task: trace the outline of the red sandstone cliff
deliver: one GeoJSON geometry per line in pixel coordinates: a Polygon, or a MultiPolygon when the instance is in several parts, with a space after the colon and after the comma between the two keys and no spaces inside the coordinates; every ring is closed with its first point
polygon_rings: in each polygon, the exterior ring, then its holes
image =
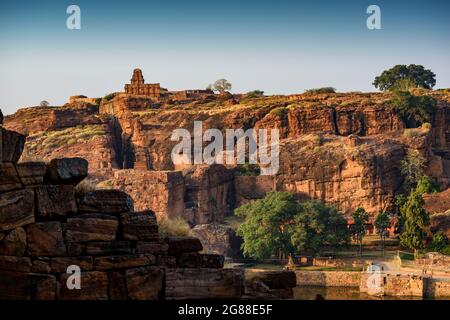
{"type": "MultiPolygon", "coordinates": [[[[171,132],[178,127],[192,130],[194,120],[203,120],[203,128],[279,128],[281,141],[280,158],[280,170],[271,183],[271,189],[294,191],[301,197],[321,199],[335,204],[346,213],[361,205],[373,214],[389,207],[402,182],[398,164],[409,149],[417,149],[427,158],[427,173],[438,181],[442,189],[450,187],[450,95],[445,91],[430,92],[439,102],[430,132],[411,138],[404,137],[404,124],[387,103],[388,94],[335,94],[276,96],[257,98],[238,97],[237,101],[208,95],[179,99],[162,99],[159,103],[141,96],[119,95],[109,101],[103,100],[99,107],[83,103],[72,103],[56,108],[33,108],[23,109],[5,119],[5,127],[28,135],[24,155],[45,159],[66,156],[79,156],[90,160],[90,174],[99,180],[113,178],[115,170],[128,169],[161,170],[187,169],[174,167],[170,155],[174,142],[170,141],[171,132]]],[[[194,169],[194,176],[185,170],[179,173],[184,184],[182,192],[175,180],[162,181],[151,173],[116,173],[113,183],[131,194],[140,208],[149,207],[158,213],[170,208],[185,215],[193,224],[209,222],[219,219],[242,200],[247,187],[230,181],[234,179],[226,169],[212,179],[209,171],[194,169]],[[161,198],[148,199],[146,186],[152,190],[161,190],[161,198]]],[[[254,177],[255,189],[267,189],[267,183],[262,187],[254,177]]]]}

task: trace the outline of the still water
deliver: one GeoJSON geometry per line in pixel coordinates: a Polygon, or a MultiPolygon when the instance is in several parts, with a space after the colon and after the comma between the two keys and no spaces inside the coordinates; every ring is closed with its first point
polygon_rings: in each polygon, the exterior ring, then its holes
{"type": "Polygon", "coordinates": [[[359,287],[297,287],[293,289],[294,293],[294,299],[299,300],[315,300],[319,299],[332,300],[422,300],[421,297],[377,297],[371,296],[365,293],[360,292],[359,287]]]}

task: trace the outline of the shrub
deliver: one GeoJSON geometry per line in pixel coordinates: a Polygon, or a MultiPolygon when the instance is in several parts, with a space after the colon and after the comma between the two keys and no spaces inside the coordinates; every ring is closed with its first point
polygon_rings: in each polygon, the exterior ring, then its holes
{"type": "Polygon", "coordinates": [[[261,171],[259,166],[255,164],[251,164],[245,163],[247,164],[242,164],[237,166],[234,171],[234,175],[237,176],[259,176],[261,171]]]}
{"type": "Polygon", "coordinates": [[[422,136],[422,132],[416,129],[405,129],[403,133],[404,136],[409,139],[418,137],[422,136]]]}
{"type": "Polygon", "coordinates": [[[432,243],[431,241],[430,248],[433,252],[434,251],[442,253],[443,250],[449,245],[449,241],[446,235],[441,232],[438,232],[433,235],[432,243]]]}
{"type": "Polygon", "coordinates": [[[306,90],[305,93],[310,94],[315,94],[332,93],[336,93],[336,89],[332,87],[323,87],[319,88],[315,88],[306,90]]]}
{"type": "Polygon", "coordinates": [[[422,175],[424,176],[420,177],[415,190],[417,192],[420,194],[429,193],[434,193],[439,192],[439,186],[435,184],[433,180],[428,176],[426,175],[422,175]]]}
{"type": "Polygon", "coordinates": [[[171,218],[164,217],[158,221],[159,233],[161,237],[174,236],[187,236],[191,235],[191,229],[188,223],[181,217],[171,218]]]}
{"type": "Polygon", "coordinates": [[[98,183],[97,184],[97,188],[100,189],[112,189],[113,187],[112,182],[113,184],[113,180],[111,179],[107,179],[109,180],[104,180],[98,183]]]}
{"type": "Polygon", "coordinates": [[[112,100],[115,96],[117,94],[113,93],[112,93],[105,95],[103,99],[106,99],[104,100],[108,101],[112,100]]]}
{"type": "Polygon", "coordinates": [[[289,110],[285,107],[279,107],[272,109],[269,113],[270,115],[274,115],[279,117],[282,118],[285,116],[288,111],[289,110]]]}
{"type": "Polygon", "coordinates": [[[264,91],[258,90],[254,90],[246,93],[246,97],[251,98],[256,98],[263,97],[264,95],[264,91]]]}
{"type": "Polygon", "coordinates": [[[442,249],[440,253],[444,254],[445,255],[450,255],[450,245],[445,246],[443,249],[442,249]]]}
{"type": "Polygon", "coordinates": [[[427,122],[425,123],[423,123],[421,127],[421,129],[426,130],[427,132],[431,130],[432,128],[431,124],[427,122]]]}
{"type": "Polygon", "coordinates": [[[399,255],[402,261],[403,260],[414,260],[414,254],[411,253],[401,252],[400,251],[399,255]]]}
{"type": "Polygon", "coordinates": [[[404,91],[394,91],[392,97],[389,101],[389,103],[397,114],[400,116],[407,125],[416,127],[420,124],[431,122],[434,112],[436,105],[436,100],[429,96],[415,96],[408,92],[404,91]]]}
{"type": "Polygon", "coordinates": [[[89,192],[94,191],[98,189],[96,184],[94,180],[88,179],[83,179],[75,188],[75,192],[77,196],[80,196],[89,192]]]}

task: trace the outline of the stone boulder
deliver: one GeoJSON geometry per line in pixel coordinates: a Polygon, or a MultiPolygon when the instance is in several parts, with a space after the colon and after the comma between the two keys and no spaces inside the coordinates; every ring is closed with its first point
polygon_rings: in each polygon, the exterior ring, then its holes
{"type": "Polygon", "coordinates": [[[126,193],[122,191],[118,190],[97,190],[84,194],[79,203],[79,211],[89,213],[103,213],[108,214],[117,215],[121,213],[133,211],[134,206],[133,201],[130,196],[126,193]]]}
{"type": "Polygon", "coordinates": [[[76,213],[77,209],[75,197],[75,188],[71,185],[44,185],[36,188],[36,201],[37,213],[39,217],[44,219],[48,218],[63,217],[70,216],[76,213]]]}
{"type": "Polygon", "coordinates": [[[193,235],[199,238],[204,248],[204,252],[219,254],[228,257],[237,259],[243,257],[240,249],[242,242],[242,240],[231,227],[223,225],[217,224],[202,224],[195,226],[192,230],[193,235]]]}
{"type": "Polygon", "coordinates": [[[21,227],[17,227],[19,228],[14,229],[7,234],[3,239],[0,239],[0,255],[4,255],[23,256],[25,252],[27,244],[26,239],[27,239],[25,230],[21,227]]]}
{"type": "Polygon", "coordinates": [[[12,230],[18,227],[33,223],[35,222],[34,209],[34,194],[33,190],[27,189],[15,191],[0,194],[0,231],[12,230]]]}
{"type": "Polygon", "coordinates": [[[59,300],[108,300],[108,277],[106,272],[94,271],[89,271],[81,273],[82,284],[80,290],[69,290],[66,284],[69,276],[69,274],[65,273],[61,275],[58,290],[57,296],[59,300]]]}
{"type": "Polygon", "coordinates": [[[51,183],[58,184],[69,184],[76,185],[88,176],[88,163],[86,159],[76,157],[74,158],[67,158],[55,159],[51,160],[47,167],[47,175],[48,179],[51,183]]]}
{"type": "Polygon", "coordinates": [[[27,236],[28,244],[28,248],[30,252],[30,255],[35,257],[40,256],[62,256],[66,254],[66,247],[64,241],[62,230],[61,222],[52,221],[54,222],[45,222],[32,224],[26,227],[27,236]]]}
{"type": "Polygon", "coordinates": [[[4,192],[19,189],[23,186],[22,185],[16,170],[13,163],[1,163],[0,161],[0,192],[4,192]]]}
{"type": "Polygon", "coordinates": [[[66,232],[66,240],[69,242],[77,242],[100,241],[112,241],[116,239],[116,235],[118,228],[118,221],[117,217],[105,214],[83,214],[78,217],[67,219],[66,232]]]}
{"type": "Polygon", "coordinates": [[[135,300],[155,300],[159,298],[162,292],[164,275],[164,272],[162,268],[151,266],[143,267],[127,270],[125,274],[126,280],[126,285],[129,298],[135,300]]]}
{"type": "Polygon", "coordinates": [[[198,252],[203,250],[203,246],[198,238],[190,237],[168,237],[164,240],[168,243],[168,255],[180,255],[184,253],[198,252]]]}
{"type": "Polygon", "coordinates": [[[16,132],[7,130],[0,126],[2,148],[0,148],[2,150],[1,155],[2,153],[2,162],[10,162],[17,163],[21,157],[25,144],[25,136],[16,132]]]}
{"type": "Polygon", "coordinates": [[[53,275],[28,273],[16,272],[0,271],[0,299],[15,300],[54,300],[57,284],[56,277],[53,275]]]}
{"type": "Polygon", "coordinates": [[[158,231],[158,227],[155,215],[152,211],[143,211],[145,212],[140,212],[122,213],[120,216],[120,222],[123,235],[124,239],[129,240],[148,241],[157,240],[159,236],[158,231]]]}
{"type": "Polygon", "coordinates": [[[29,187],[33,187],[37,186],[42,185],[44,181],[44,177],[47,169],[45,162],[22,162],[17,164],[16,165],[17,173],[23,185],[29,187]]]}
{"type": "Polygon", "coordinates": [[[166,269],[165,298],[169,300],[180,299],[237,299],[241,298],[244,278],[242,270],[236,269],[195,269],[189,268],[183,269],[166,269]]]}
{"type": "Polygon", "coordinates": [[[78,243],[68,242],[68,256],[79,256],[88,255],[93,256],[116,255],[121,255],[119,254],[127,255],[133,253],[133,250],[129,241],[93,241],[85,243],[78,243]]]}
{"type": "Polygon", "coordinates": [[[178,265],[182,268],[223,268],[224,264],[224,255],[210,254],[188,253],[183,253],[179,258],[178,265]]]}
{"type": "Polygon", "coordinates": [[[291,299],[293,296],[293,288],[296,287],[296,274],[292,271],[276,271],[254,270],[246,270],[245,275],[245,298],[250,299],[291,299]]]}

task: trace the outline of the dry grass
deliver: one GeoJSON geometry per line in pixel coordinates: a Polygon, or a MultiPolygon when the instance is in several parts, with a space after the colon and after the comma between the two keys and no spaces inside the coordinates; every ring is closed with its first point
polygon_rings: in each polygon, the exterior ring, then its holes
{"type": "Polygon", "coordinates": [[[98,189],[96,184],[94,180],[88,179],[83,179],[75,188],[75,192],[77,196],[80,196],[86,193],[97,190],[98,189]]]}
{"type": "Polygon", "coordinates": [[[188,223],[181,217],[171,218],[164,217],[158,221],[159,233],[161,237],[174,236],[191,236],[191,229],[188,223]]]}

